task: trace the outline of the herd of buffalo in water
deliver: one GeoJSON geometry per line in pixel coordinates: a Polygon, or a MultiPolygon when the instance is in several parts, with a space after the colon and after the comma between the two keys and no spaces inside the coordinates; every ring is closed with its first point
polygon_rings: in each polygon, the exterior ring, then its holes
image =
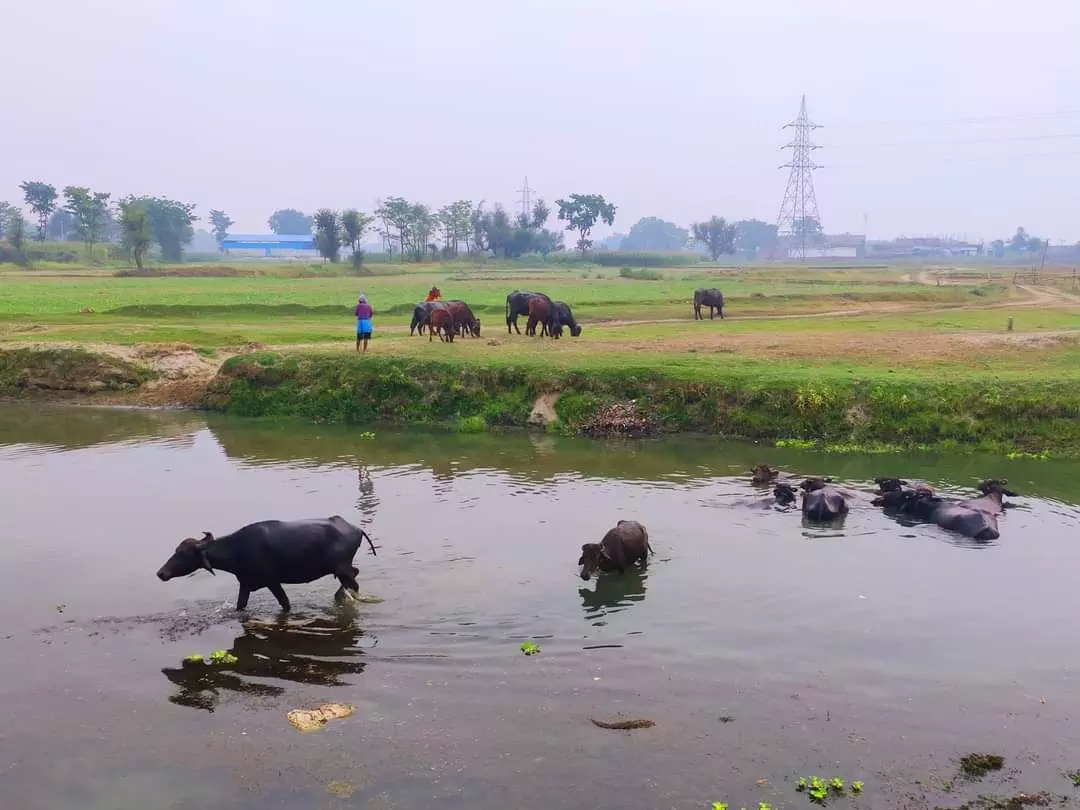
{"type": "MultiPolygon", "coordinates": [[[[353,558],[366,539],[373,555],[376,547],[366,532],[338,515],[323,519],[292,521],[267,520],[249,524],[232,533],[218,538],[206,531],[201,538],[185,538],[156,574],[162,582],[204,570],[212,574],[219,570],[233,574],[239,582],[236,610],[245,611],[251,593],[267,587],[286,613],[292,607],[282,585],[312,582],[325,576],[334,576],[340,583],[335,599],[360,594],[353,558]]],[[[979,498],[951,499],[939,496],[928,485],[891,478],[875,478],[877,490],[870,493],[841,488],[821,476],[801,480],[759,463],[752,471],[751,484],[772,492],[761,504],[791,509],[801,496],[801,511],[805,520],[826,523],[843,518],[852,502],[862,499],[892,514],[935,525],[982,543],[999,538],[998,518],[1006,507],[1004,496],[1016,497],[1005,480],[989,479],[978,484],[979,498]]],[[[621,520],[597,543],[583,543],[578,561],[581,578],[587,580],[597,573],[622,573],[637,563],[644,569],[652,552],[647,529],[637,521],[621,520]]]]}
{"type": "MultiPolygon", "coordinates": [[[[931,487],[922,483],[912,484],[899,478],[876,478],[878,490],[872,494],[871,505],[882,507],[888,513],[935,525],[974,540],[986,542],[999,538],[998,519],[1007,505],[1002,501],[1005,496],[1016,497],[1016,493],[1007,488],[1008,480],[986,479],[976,488],[982,493],[979,497],[961,500],[944,498],[935,493],[931,487]]],[[[793,505],[801,491],[801,509],[804,516],[810,521],[828,522],[839,518],[848,512],[850,502],[866,494],[834,486],[830,479],[817,477],[803,479],[796,488],[792,479],[782,480],[781,472],[759,463],[753,471],[752,482],[759,486],[773,486],[770,502],[782,506],[793,505]]]]}
{"type": "MultiPolygon", "coordinates": [[[[536,328],[540,326],[540,337],[549,336],[558,340],[567,329],[574,338],[580,336],[583,330],[574,317],[571,308],[566,302],[553,300],[544,293],[516,290],[506,295],[505,320],[508,334],[521,333],[518,323],[519,316],[527,318],[525,335],[537,336],[536,328]]],[[[410,335],[429,333],[429,343],[436,335],[444,342],[453,342],[455,337],[480,336],[480,322],[467,303],[461,300],[433,300],[429,299],[419,303],[414,308],[410,328],[410,335]]],[[[703,319],[702,309],[707,306],[710,320],[717,314],[723,319],[724,298],[720,290],[713,288],[695,290],[693,297],[693,312],[695,320],[703,319]]]]}

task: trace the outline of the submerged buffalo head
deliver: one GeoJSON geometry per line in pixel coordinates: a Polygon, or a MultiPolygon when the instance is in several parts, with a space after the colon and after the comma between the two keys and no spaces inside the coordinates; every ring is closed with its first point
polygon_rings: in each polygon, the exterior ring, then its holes
{"type": "Polygon", "coordinates": [[[215,573],[206,555],[206,550],[214,539],[213,535],[205,531],[201,539],[185,538],[177,547],[175,552],[157,572],[157,577],[162,581],[167,581],[176,577],[189,575],[202,568],[213,574],[215,573]]]}
{"type": "Polygon", "coordinates": [[[582,545],[580,558],[577,564],[582,567],[580,575],[583,580],[588,580],[601,566],[601,560],[605,555],[602,545],[598,543],[587,543],[582,545]]]}
{"type": "Polygon", "coordinates": [[[773,469],[766,464],[759,463],[752,469],[752,483],[765,485],[770,483],[779,476],[779,472],[773,469]]]}
{"type": "Polygon", "coordinates": [[[996,493],[1012,497],[1018,497],[1016,493],[1007,488],[1008,479],[988,479],[979,483],[978,490],[984,494],[996,493]]]}
{"type": "Polygon", "coordinates": [[[818,477],[813,477],[803,481],[800,487],[803,491],[807,493],[822,489],[828,484],[832,482],[832,478],[818,477]]]}
{"type": "Polygon", "coordinates": [[[908,485],[907,481],[896,478],[876,478],[875,481],[881,493],[892,492],[900,492],[908,485]]]}
{"type": "Polygon", "coordinates": [[[773,493],[777,503],[782,505],[786,505],[794,503],[796,499],[796,491],[791,485],[784,483],[780,483],[775,486],[773,493]]]}

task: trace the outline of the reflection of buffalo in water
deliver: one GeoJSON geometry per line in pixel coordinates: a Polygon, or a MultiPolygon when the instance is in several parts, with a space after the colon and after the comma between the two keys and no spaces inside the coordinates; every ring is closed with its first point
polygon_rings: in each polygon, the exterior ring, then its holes
{"type": "Polygon", "coordinates": [[[619,609],[628,607],[633,603],[643,601],[645,596],[647,572],[642,570],[628,569],[621,577],[601,577],[597,579],[595,588],[579,588],[579,594],[583,601],[583,605],[587,620],[608,612],[613,612],[619,609]]]}
{"type": "Polygon", "coordinates": [[[336,686],[344,684],[343,676],[362,673],[366,664],[358,658],[364,654],[359,644],[364,632],[349,619],[316,618],[303,622],[245,622],[244,633],[235,639],[230,652],[239,660],[230,664],[185,664],[179,668],[162,668],[162,674],[181,689],[168,700],[174,704],[213,711],[224,692],[253,697],[271,697],[284,694],[283,686],[248,680],[254,678],[318,685],[336,686]]]}

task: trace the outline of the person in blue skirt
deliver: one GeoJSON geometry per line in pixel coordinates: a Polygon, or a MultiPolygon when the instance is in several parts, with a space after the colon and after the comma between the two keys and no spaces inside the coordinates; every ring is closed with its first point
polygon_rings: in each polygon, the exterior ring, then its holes
{"type": "Polygon", "coordinates": [[[356,323],[356,351],[361,353],[361,343],[363,347],[362,351],[366,353],[368,346],[368,342],[372,334],[372,326],[373,308],[368,304],[366,295],[361,294],[355,309],[356,323]]]}

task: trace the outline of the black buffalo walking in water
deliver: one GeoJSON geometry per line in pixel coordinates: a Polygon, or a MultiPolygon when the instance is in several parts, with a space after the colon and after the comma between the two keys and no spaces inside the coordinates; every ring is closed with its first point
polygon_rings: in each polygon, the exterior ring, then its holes
{"type": "Polygon", "coordinates": [[[715,288],[701,289],[695,290],[693,300],[693,307],[694,319],[704,319],[701,311],[703,306],[709,306],[710,319],[713,319],[714,310],[717,311],[721,319],[724,319],[723,306],[724,308],[724,299],[721,291],[715,288]]]}
{"type": "Polygon", "coordinates": [[[597,571],[622,573],[637,561],[643,568],[647,566],[649,556],[652,552],[646,528],[637,521],[620,520],[615,527],[607,532],[600,543],[587,543],[582,545],[580,557],[578,563],[581,567],[580,577],[586,581],[597,571]]]}
{"type": "Polygon", "coordinates": [[[231,573],[240,581],[236,610],[245,611],[251,592],[266,588],[276,597],[283,611],[290,611],[291,605],[282,585],[312,582],[324,576],[333,575],[342,583],[336,595],[343,596],[347,590],[354,596],[360,591],[355,578],[359,572],[351,562],[365,539],[375,555],[375,546],[365,531],[349,523],[338,515],[329,518],[287,522],[272,520],[253,523],[218,539],[206,531],[201,539],[187,538],[181,542],[175,552],[156,574],[161,581],[191,574],[202,569],[214,574],[216,569],[231,573]]]}

